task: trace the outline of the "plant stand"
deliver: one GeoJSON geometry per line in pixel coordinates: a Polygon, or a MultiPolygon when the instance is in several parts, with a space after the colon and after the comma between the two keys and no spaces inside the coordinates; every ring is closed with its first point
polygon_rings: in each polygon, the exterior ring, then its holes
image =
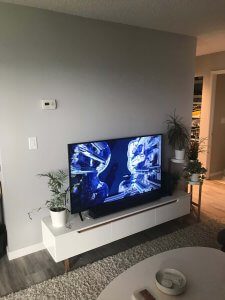
{"type": "Polygon", "coordinates": [[[192,206],[198,207],[197,208],[197,213],[194,209],[193,212],[196,213],[197,219],[198,222],[200,222],[201,208],[201,204],[202,190],[203,180],[201,180],[197,182],[189,181],[188,183],[190,186],[190,197],[192,206]],[[198,201],[197,203],[193,201],[193,186],[198,186],[199,190],[198,197],[198,201]]]}
{"type": "MultiPolygon", "coordinates": [[[[174,158],[170,158],[168,162],[168,172],[171,176],[173,168],[173,165],[180,165],[183,169],[186,163],[186,160],[179,160],[174,158]]],[[[181,185],[182,191],[183,189],[186,193],[188,190],[188,188],[186,182],[187,181],[183,182],[182,183],[182,187],[181,185]]]]}

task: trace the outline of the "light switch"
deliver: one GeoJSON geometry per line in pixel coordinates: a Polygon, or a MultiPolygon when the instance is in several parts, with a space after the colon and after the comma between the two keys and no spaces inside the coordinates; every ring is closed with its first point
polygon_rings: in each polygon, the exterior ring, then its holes
{"type": "Polygon", "coordinates": [[[29,137],[28,140],[29,146],[29,150],[37,150],[37,138],[35,137],[29,137]]]}
{"type": "Polygon", "coordinates": [[[222,117],[221,120],[221,124],[225,124],[225,117],[222,117]]]}

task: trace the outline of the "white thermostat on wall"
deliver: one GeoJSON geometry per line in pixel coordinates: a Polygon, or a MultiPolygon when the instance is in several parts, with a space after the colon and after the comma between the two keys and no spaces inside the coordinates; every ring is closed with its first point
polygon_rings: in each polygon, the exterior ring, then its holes
{"type": "Polygon", "coordinates": [[[51,99],[47,100],[41,100],[41,107],[42,109],[53,110],[57,108],[57,103],[55,99],[51,99]]]}

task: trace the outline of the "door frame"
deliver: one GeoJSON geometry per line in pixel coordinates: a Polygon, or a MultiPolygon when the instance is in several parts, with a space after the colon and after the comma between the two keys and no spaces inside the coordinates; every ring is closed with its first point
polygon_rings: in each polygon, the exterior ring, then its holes
{"type": "Polygon", "coordinates": [[[210,94],[210,101],[209,120],[208,140],[207,148],[206,163],[207,172],[206,177],[208,180],[210,177],[210,171],[211,155],[210,151],[212,143],[212,135],[214,119],[215,106],[216,96],[216,85],[217,75],[221,74],[225,74],[225,69],[221,69],[223,70],[215,70],[210,72],[210,85],[211,89],[210,94]]]}

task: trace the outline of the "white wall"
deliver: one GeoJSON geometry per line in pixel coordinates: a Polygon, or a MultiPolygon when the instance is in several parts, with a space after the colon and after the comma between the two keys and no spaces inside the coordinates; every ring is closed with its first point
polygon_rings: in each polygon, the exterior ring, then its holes
{"type": "Polygon", "coordinates": [[[2,160],[5,213],[8,232],[9,252],[41,242],[40,213],[31,222],[27,216],[27,212],[45,203],[49,196],[45,180],[37,178],[36,174],[60,168],[67,168],[67,144],[73,142],[121,137],[162,132],[166,131],[164,121],[169,113],[176,109],[178,114],[182,115],[186,124],[190,124],[191,120],[195,52],[196,42],[194,38],[163,32],[92,20],[29,8],[0,4],[0,145],[2,160]],[[55,98],[58,102],[58,109],[54,111],[40,111],[40,98],[55,98]],[[38,136],[38,151],[28,151],[28,136],[38,136]]]}

